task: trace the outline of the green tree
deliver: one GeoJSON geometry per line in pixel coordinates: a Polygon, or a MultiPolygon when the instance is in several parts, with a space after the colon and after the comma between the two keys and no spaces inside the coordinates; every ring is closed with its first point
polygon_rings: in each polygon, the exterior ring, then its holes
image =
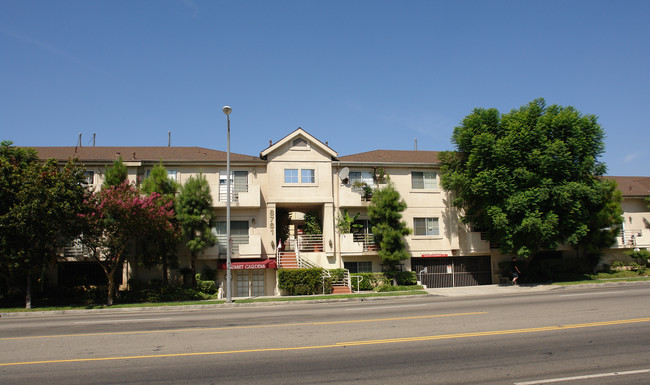
{"type": "Polygon", "coordinates": [[[173,199],[178,188],[178,184],[170,178],[162,162],[154,166],[149,175],[143,182],[141,188],[142,191],[149,195],[154,192],[156,192],[166,197],[173,199]]]}
{"type": "MultiPolygon", "coordinates": [[[[589,233],[608,226],[607,220],[594,220],[593,213],[601,212],[608,203],[612,187],[602,176],[607,168],[598,159],[604,151],[603,131],[595,115],[583,115],[574,108],[555,105],[547,106],[543,99],[538,99],[518,109],[502,115],[495,109],[476,108],[454,130],[452,139],[457,151],[442,153],[442,187],[454,195],[453,205],[461,210],[463,221],[486,234],[488,240],[500,245],[502,253],[530,257],[541,248],[555,249],[559,244],[579,245],[589,233]]],[[[615,215],[608,215],[610,219],[615,222],[615,215]]]]}
{"type": "Polygon", "coordinates": [[[588,223],[587,221],[589,232],[578,242],[577,247],[578,253],[582,252],[589,263],[592,270],[594,273],[600,260],[603,249],[608,248],[615,244],[621,227],[617,225],[623,223],[623,211],[621,207],[622,196],[621,192],[617,190],[616,182],[612,181],[608,181],[608,187],[607,193],[601,196],[601,201],[596,201],[594,206],[589,214],[588,223]]]}
{"type": "Polygon", "coordinates": [[[360,212],[351,217],[347,209],[343,209],[345,210],[337,216],[337,227],[340,234],[346,234],[351,232],[353,228],[362,228],[363,226],[359,224],[355,224],[355,220],[356,221],[360,215],[360,212]]]}
{"type": "Polygon", "coordinates": [[[128,171],[126,166],[123,161],[121,155],[118,159],[113,162],[113,166],[108,168],[105,174],[105,178],[103,183],[103,187],[113,186],[117,186],[121,184],[127,180],[128,175],[128,171]]]}
{"type": "Polygon", "coordinates": [[[372,230],[375,241],[379,246],[379,255],[383,263],[387,266],[390,271],[396,271],[396,265],[401,261],[408,259],[410,256],[405,247],[404,236],[411,234],[411,230],[402,218],[402,213],[407,206],[403,199],[390,181],[385,187],[375,190],[370,204],[368,207],[368,213],[372,226],[372,230]]]}
{"type": "Polygon", "coordinates": [[[7,141],[0,143],[0,273],[12,286],[21,288],[25,294],[25,307],[31,309],[33,277],[37,277],[43,282],[45,269],[49,263],[56,260],[58,246],[76,236],[76,218],[88,191],[84,186],[84,169],[74,161],[68,162],[63,169],[59,169],[55,160],[51,159],[44,163],[39,160],[34,150],[14,147],[7,141]]]}
{"type": "Polygon", "coordinates": [[[192,285],[196,286],[196,262],[197,256],[207,248],[215,245],[216,241],[216,237],[212,231],[216,221],[212,206],[212,198],[207,180],[202,174],[196,177],[190,177],[182,187],[176,201],[176,210],[178,220],[186,240],[186,245],[190,252],[191,258],[191,265],[192,285]]]}
{"type": "Polygon", "coordinates": [[[94,194],[87,200],[85,209],[81,215],[84,225],[81,240],[92,252],[91,257],[101,266],[105,273],[108,281],[108,296],[107,305],[112,305],[114,296],[117,288],[115,279],[117,273],[122,271],[123,264],[136,237],[141,236],[147,238],[164,237],[159,234],[168,233],[164,238],[172,238],[180,235],[180,231],[173,220],[174,216],[173,202],[165,199],[155,192],[148,196],[142,196],[136,187],[127,181],[123,181],[120,185],[106,187],[94,194]]]}
{"type": "MultiPolygon", "coordinates": [[[[142,262],[145,266],[150,267],[157,265],[162,265],[162,279],[163,285],[167,285],[168,281],[168,272],[169,268],[178,268],[178,258],[175,251],[179,239],[166,232],[160,233],[153,233],[147,238],[141,237],[139,241],[142,262]]],[[[178,186],[176,182],[169,177],[166,169],[161,161],[159,164],[155,165],[147,178],[143,182],[140,189],[149,196],[155,193],[160,194],[162,199],[173,202],[178,186]]],[[[178,221],[175,217],[173,220],[178,221]]]]}

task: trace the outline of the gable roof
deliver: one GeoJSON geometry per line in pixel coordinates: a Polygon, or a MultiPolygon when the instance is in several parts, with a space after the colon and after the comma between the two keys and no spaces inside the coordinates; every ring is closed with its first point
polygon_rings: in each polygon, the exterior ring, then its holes
{"type": "MultiPolygon", "coordinates": [[[[226,162],[227,156],[226,152],[198,147],[134,147],[130,146],[124,147],[112,147],[91,147],[30,147],[37,151],[40,159],[48,159],[52,158],[62,161],[66,161],[70,159],[77,158],[83,162],[112,162],[121,156],[125,162],[130,161],[135,161],[158,162],[161,160],[168,162],[226,162]]],[[[230,153],[231,161],[254,161],[264,163],[260,158],[253,156],[230,153]]]]}
{"type": "Polygon", "coordinates": [[[314,144],[333,158],[337,158],[335,157],[339,154],[336,152],[327,145],[323,143],[300,127],[299,128],[265,149],[259,154],[261,158],[265,159],[268,154],[276,150],[283,145],[291,141],[300,136],[304,137],[314,144]]]}
{"type": "Polygon", "coordinates": [[[606,179],[613,180],[617,182],[618,186],[618,190],[620,190],[623,196],[628,197],[645,197],[650,196],[650,177],[639,177],[617,176],[605,176],[606,179]]]}
{"type": "Polygon", "coordinates": [[[440,163],[438,156],[440,152],[438,151],[417,151],[395,150],[377,150],[373,151],[338,157],[341,162],[375,163],[397,163],[414,164],[414,163],[431,165],[440,163]]]}

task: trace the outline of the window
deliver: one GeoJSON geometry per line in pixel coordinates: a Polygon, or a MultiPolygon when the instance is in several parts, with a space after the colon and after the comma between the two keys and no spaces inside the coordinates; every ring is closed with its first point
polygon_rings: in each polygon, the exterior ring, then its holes
{"type": "Polygon", "coordinates": [[[315,169],[284,169],[284,184],[315,184],[315,169]]]}
{"type": "Polygon", "coordinates": [[[301,172],[301,183],[306,184],[311,184],[315,183],[315,170],[313,169],[302,169],[301,172]]]}
{"type": "MultiPolygon", "coordinates": [[[[239,193],[248,192],[248,171],[231,171],[230,181],[231,183],[231,202],[237,202],[238,200],[239,193]]],[[[219,176],[219,201],[227,201],[227,191],[228,193],[227,184],[227,174],[225,170],[221,170],[219,176]]]]}
{"type": "Polygon", "coordinates": [[[94,171],[85,171],[84,174],[84,179],[85,177],[84,184],[89,185],[89,186],[94,184],[94,171]]]}
{"type": "Polygon", "coordinates": [[[372,272],[372,262],[370,261],[364,261],[360,262],[344,262],[344,268],[348,270],[349,270],[350,273],[368,273],[372,272]]]}
{"type": "MultiPolygon", "coordinates": [[[[177,178],[177,174],[178,174],[177,170],[167,170],[167,174],[169,179],[174,181],[178,181],[177,178]]],[[[146,178],[149,178],[151,173],[152,169],[148,169],[147,171],[146,169],[146,178]]]]}
{"type": "Polygon", "coordinates": [[[301,138],[298,138],[292,141],[292,147],[304,147],[302,148],[308,147],[308,143],[305,139],[301,138]]]}
{"type": "Polygon", "coordinates": [[[298,169],[285,169],[284,172],[284,183],[287,184],[297,183],[299,182],[298,177],[298,169]]]}
{"type": "Polygon", "coordinates": [[[411,172],[412,182],[412,189],[418,189],[437,190],[437,177],[436,172],[411,172]]]}
{"type": "Polygon", "coordinates": [[[372,172],[366,172],[364,171],[360,172],[356,172],[352,171],[354,172],[349,172],[349,181],[351,185],[360,184],[364,183],[369,186],[373,186],[374,185],[374,181],[372,172]]]}
{"type": "MultiPolygon", "coordinates": [[[[245,244],[249,243],[249,221],[237,221],[231,220],[231,225],[232,251],[233,254],[239,254],[239,245],[245,244]]],[[[215,227],[219,249],[219,254],[227,254],[227,236],[226,221],[217,221],[215,227]]]]}
{"type": "Polygon", "coordinates": [[[414,218],[414,235],[419,236],[439,236],[439,222],[438,218],[414,218]]]}

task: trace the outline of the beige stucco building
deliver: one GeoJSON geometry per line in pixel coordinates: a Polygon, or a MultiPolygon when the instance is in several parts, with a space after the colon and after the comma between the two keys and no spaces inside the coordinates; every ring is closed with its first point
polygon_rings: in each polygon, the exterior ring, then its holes
{"type": "MultiPolygon", "coordinates": [[[[399,267],[418,273],[422,281],[429,286],[459,286],[498,283],[501,273],[499,263],[508,260],[477,233],[470,231],[459,221],[458,213],[451,207],[449,197],[440,186],[438,153],[433,151],[407,151],[381,150],[343,156],[304,130],[299,128],[254,156],[231,154],[231,213],[233,297],[277,295],[276,272],[279,267],[320,266],[328,269],[344,268],[352,272],[379,272],[382,268],[368,222],[367,208],[373,189],[391,181],[407,204],[403,217],[414,233],[406,237],[407,250],[412,256],[399,267]],[[346,211],[350,217],[358,216],[350,233],[341,233],[336,221],[346,211]],[[315,234],[308,234],[305,219],[315,215],[320,230],[315,234]]],[[[225,282],[226,237],[225,233],[227,182],[225,152],[196,147],[38,147],[40,158],[54,158],[63,162],[70,158],[78,158],[86,165],[89,184],[97,188],[102,184],[105,171],[120,155],[128,167],[130,180],[138,184],[162,160],[170,177],[182,184],[190,177],[202,174],[208,181],[218,222],[214,230],[220,242],[199,256],[197,271],[205,267],[218,270],[217,282],[225,282]]],[[[625,221],[619,243],[606,253],[606,262],[622,257],[622,250],[632,247],[650,248],[650,213],[644,200],[650,193],[650,178],[615,177],[624,196],[625,221]]],[[[146,270],[130,264],[124,271],[123,286],[134,276],[145,280],[159,277],[159,272],[146,270]]],[[[71,248],[61,260],[70,264],[81,263],[82,256],[71,248]]],[[[189,253],[179,245],[180,267],[189,266],[189,253]]],[[[68,279],[61,268],[58,273],[58,280],[68,279]]]]}

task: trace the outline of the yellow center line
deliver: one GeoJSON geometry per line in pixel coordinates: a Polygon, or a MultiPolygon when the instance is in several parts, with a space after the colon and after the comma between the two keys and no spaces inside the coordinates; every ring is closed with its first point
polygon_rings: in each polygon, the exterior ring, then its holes
{"type": "Polygon", "coordinates": [[[611,321],[566,325],[562,325],[543,327],[520,329],[515,329],[495,331],[477,332],[464,333],[441,335],[398,338],[344,342],[338,344],[347,346],[375,344],[403,342],[422,341],[475,337],[527,333],[536,332],[555,331],[572,329],[626,324],[633,323],[650,322],[650,318],[640,318],[634,319],[611,321]]]}
{"type": "Polygon", "coordinates": [[[103,361],[179,357],[206,356],[247,353],[266,352],[295,351],[302,350],[332,348],[378,344],[424,341],[463,338],[500,335],[565,330],[583,328],[617,325],[636,323],[650,322],[650,318],[637,318],[633,319],[565,325],[520,329],[466,333],[399,338],[363,341],[340,342],[335,344],[295,347],[263,348],[214,352],[176,353],[152,355],[145,355],[114,357],[70,359],[4,363],[0,363],[0,367],[5,366],[32,365],[40,364],[103,361]]]}
{"type": "Polygon", "coordinates": [[[281,328],[301,326],[312,326],[342,324],[378,322],[395,321],[436,318],[473,315],[478,315],[487,314],[487,312],[471,312],[467,313],[459,313],[418,316],[400,317],[375,319],[355,320],[334,321],[322,322],[294,323],[271,325],[230,326],[226,327],[201,328],[170,329],[146,331],[114,332],[73,334],[51,335],[33,336],[11,337],[0,338],[0,340],[13,340],[34,339],[53,338],[76,337],[115,335],[132,335],[137,334],[168,333],[190,332],[205,331],[232,330],[241,329],[268,328],[281,328]]]}

